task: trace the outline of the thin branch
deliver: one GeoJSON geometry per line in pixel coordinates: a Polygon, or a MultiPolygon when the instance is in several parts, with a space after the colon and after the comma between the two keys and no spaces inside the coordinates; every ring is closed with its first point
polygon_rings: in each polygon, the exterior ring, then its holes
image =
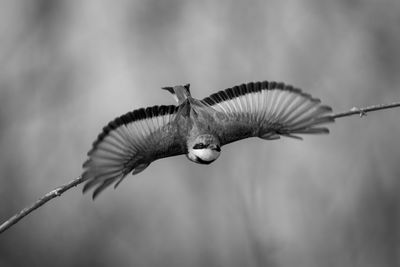
{"type": "Polygon", "coordinates": [[[76,186],[84,181],[82,178],[83,177],[79,177],[75,179],[66,184],[60,186],[51,191],[39,199],[35,202],[28,206],[0,225],[0,234],[16,223],[24,217],[50,200],[61,195],[63,193],[71,188],[76,186]]]}
{"type": "MultiPolygon", "coordinates": [[[[79,177],[66,184],[58,187],[48,193],[29,206],[25,208],[6,221],[0,225],[0,234],[16,223],[24,217],[50,200],[54,198],[59,196],[66,191],[78,185],[84,181],[83,177],[79,177]]],[[[353,107],[350,111],[339,113],[334,114],[329,116],[333,118],[339,118],[358,114],[360,117],[365,116],[368,112],[385,109],[400,107],[400,102],[393,102],[395,103],[380,105],[375,105],[362,108],[353,107]]]]}
{"type": "Polygon", "coordinates": [[[333,118],[337,118],[349,116],[358,114],[361,117],[365,116],[368,112],[373,111],[392,108],[399,107],[400,107],[400,102],[394,102],[390,104],[387,104],[375,105],[362,108],[353,107],[350,111],[338,113],[332,115],[328,115],[333,118]]]}

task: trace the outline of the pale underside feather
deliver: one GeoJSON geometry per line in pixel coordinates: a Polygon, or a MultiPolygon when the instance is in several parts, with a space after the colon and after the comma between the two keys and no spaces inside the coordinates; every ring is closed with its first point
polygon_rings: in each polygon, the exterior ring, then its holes
{"type": "Polygon", "coordinates": [[[181,144],[176,144],[176,133],[175,129],[176,125],[175,119],[177,110],[176,106],[156,106],[151,108],[137,110],[128,113],[114,120],[107,125],[94,143],[92,148],[88,153],[89,159],[83,164],[84,170],[82,175],[86,182],[83,191],[85,192],[93,188],[93,199],[106,188],[113,184],[116,188],[128,173],[136,174],[144,170],[150,163],[158,158],[182,154],[181,144]]]}
{"type": "Polygon", "coordinates": [[[327,114],[331,112],[331,108],[325,105],[321,105],[320,100],[312,97],[311,95],[304,93],[299,89],[293,87],[282,83],[270,82],[266,82],[246,83],[214,94],[201,101],[212,108],[217,115],[214,116],[219,133],[220,140],[222,145],[245,138],[255,136],[269,140],[273,140],[283,136],[301,139],[297,134],[316,134],[329,133],[328,129],[319,125],[334,121],[327,114]]]}

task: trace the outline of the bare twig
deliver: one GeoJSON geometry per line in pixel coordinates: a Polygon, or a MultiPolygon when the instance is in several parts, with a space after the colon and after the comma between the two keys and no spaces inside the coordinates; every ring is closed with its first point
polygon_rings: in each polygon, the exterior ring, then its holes
{"type": "Polygon", "coordinates": [[[335,113],[337,114],[330,115],[330,117],[335,118],[337,118],[349,116],[358,114],[361,117],[365,116],[368,112],[373,111],[392,108],[399,107],[400,107],[400,102],[394,102],[390,104],[387,104],[375,105],[362,108],[353,107],[350,111],[339,113],[335,113]]]}
{"type": "MultiPolygon", "coordinates": [[[[79,177],[75,179],[64,185],[60,186],[53,190],[48,193],[29,206],[25,208],[6,221],[0,225],[0,234],[16,223],[24,217],[50,200],[60,195],[71,188],[85,181],[81,178],[83,177],[79,177]]],[[[387,109],[391,108],[400,107],[400,102],[393,102],[395,103],[380,105],[375,105],[362,108],[358,108],[354,107],[350,111],[329,115],[330,117],[335,118],[339,118],[353,115],[357,114],[361,117],[366,115],[369,112],[383,109],[387,109]]]]}
{"type": "Polygon", "coordinates": [[[15,224],[24,217],[50,200],[61,195],[63,193],[73,187],[76,186],[84,181],[82,178],[83,177],[79,177],[75,179],[66,184],[60,186],[51,191],[39,199],[35,202],[25,208],[0,225],[0,233],[4,232],[6,230],[10,227],[15,224]]]}

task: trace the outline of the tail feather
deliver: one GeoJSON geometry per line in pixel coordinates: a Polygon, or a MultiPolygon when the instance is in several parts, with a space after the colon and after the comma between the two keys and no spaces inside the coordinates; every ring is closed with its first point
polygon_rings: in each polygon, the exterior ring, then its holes
{"type": "Polygon", "coordinates": [[[329,129],[325,127],[318,127],[314,128],[307,128],[299,130],[294,131],[295,133],[300,134],[327,134],[329,133],[329,129]]]}
{"type": "Polygon", "coordinates": [[[187,84],[183,86],[182,85],[171,87],[163,87],[161,88],[168,91],[172,94],[174,98],[178,103],[178,104],[182,104],[187,98],[191,96],[190,91],[190,84],[187,84]]]}

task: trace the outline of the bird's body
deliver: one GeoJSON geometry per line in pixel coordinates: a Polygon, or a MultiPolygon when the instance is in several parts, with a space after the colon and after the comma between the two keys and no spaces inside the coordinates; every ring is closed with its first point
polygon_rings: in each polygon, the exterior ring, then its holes
{"type": "Polygon", "coordinates": [[[158,159],[177,155],[186,154],[189,160],[202,164],[209,164],[218,158],[222,146],[238,140],[250,137],[257,137],[268,140],[277,139],[281,136],[301,138],[293,134],[310,134],[327,133],[328,129],[319,126],[324,123],[333,121],[332,117],[325,115],[332,110],[327,106],[321,105],[319,100],[314,98],[298,89],[279,83],[267,81],[244,84],[221,91],[201,100],[196,99],[191,96],[188,85],[162,88],[170,91],[178,102],[178,106],[157,106],[135,110],[115,119],[107,125],[94,143],[92,149],[88,153],[89,158],[84,164],[83,178],[87,181],[83,191],[96,187],[93,197],[112,184],[116,187],[129,172],[136,174],[142,171],[152,162],[158,159]]]}

